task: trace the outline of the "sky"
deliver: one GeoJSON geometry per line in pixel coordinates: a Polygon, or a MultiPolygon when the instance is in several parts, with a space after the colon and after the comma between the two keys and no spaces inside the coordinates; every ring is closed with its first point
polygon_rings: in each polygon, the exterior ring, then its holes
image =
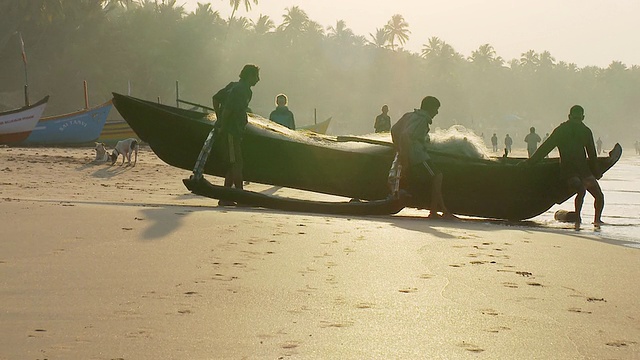
{"type": "MultiPolygon", "coordinates": [[[[256,20],[260,14],[267,15],[279,26],[286,8],[297,5],[308,14],[310,18],[324,26],[334,26],[338,20],[344,20],[354,33],[369,38],[369,34],[384,26],[394,14],[401,14],[409,24],[410,38],[405,45],[405,49],[419,53],[429,38],[435,36],[446,42],[462,55],[467,56],[484,44],[491,44],[499,56],[508,61],[531,49],[537,52],[549,51],[556,60],[575,64],[579,67],[592,66],[606,67],[613,61],[620,61],[628,66],[640,64],[640,43],[637,38],[640,33],[640,0],[546,0],[528,1],[506,0],[445,0],[441,1],[405,0],[367,1],[363,0],[260,0],[258,5],[253,4],[250,11],[246,12],[242,3],[236,15],[256,20]]],[[[232,14],[229,0],[178,0],[176,5],[182,5],[189,12],[197,8],[197,2],[208,3],[226,19],[232,14]]]]}

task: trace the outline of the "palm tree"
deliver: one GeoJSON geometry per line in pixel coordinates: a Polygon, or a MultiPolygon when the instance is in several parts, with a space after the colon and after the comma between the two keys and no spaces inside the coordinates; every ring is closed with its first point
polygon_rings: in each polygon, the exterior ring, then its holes
{"type": "Polygon", "coordinates": [[[347,27],[345,20],[338,20],[335,27],[331,26],[327,26],[327,36],[332,39],[339,43],[344,44],[352,44],[354,35],[353,31],[347,27]]]}
{"type": "MultiPolygon", "coordinates": [[[[230,4],[233,8],[232,15],[231,13],[231,18],[233,18],[236,12],[240,5],[241,1],[242,0],[230,0],[230,4]]],[[[251,0],[243,0],[245,7],[246,11],[248,12],[251,8],[251,0]]],[[[258,4],[258,0],[253,0],[253,2],[256,6],[258,4]]]]}
{"type": "Polygon", "coordinates": [[[469,58],[471,62],[478,65],[482,67],[492,65],[502,66],[504,64],[504,60],[498,55],[492,45],[488,44],[483,44],[476,50],[474,50],[469,58]]]}
{"type": "Polygon", "coordinates": [[[255,22],[251,20],[251,25],[255,33],[259,35],[263,35],[267,33],[268,33],[275,28],[275,24],[274,24],[273,20],[270,19],[269,16],[260,14],[259,18],[255,22]]]}
{"type": "Polygon", "coordinates": [[[387,33],[384,28],[377,28],[375,34],[375,35],[371,33],[369,35],[371,39],[372,40],[368,41],[369,44],[379,48],[386,48],[389,41],[389,39],[387,35],[387,33]]]}
{"type": "Polygon", "coordinates": [[[409,38],[410,31],[408,28],[409,24],[405,20],[401,14],[395,14],[384,27],[390,42],[392,50],[395,50],[395,40],[397,39],[400,44],[404,45],[409,38]]]}
{"type": "Polygon", "coordinates": [[[540,59],[538,54],[533,50],[530,50],[525,53],[522,53],[520,59],[520,65],[525,68],[534,69],[539,65],[540,59]]]}
{"type": "Polygon", "coordinates": [[[539,62],[538,64],[539,68],[544,69],[553,69],[556,65],[556,59],[551,55],[549,51],[543,51],[539,56],[539,62]]]}

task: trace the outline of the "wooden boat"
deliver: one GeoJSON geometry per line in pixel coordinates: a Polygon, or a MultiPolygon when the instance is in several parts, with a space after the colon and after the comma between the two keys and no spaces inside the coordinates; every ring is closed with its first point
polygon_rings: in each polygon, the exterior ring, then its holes
{"type": "Polygon", "coordinates": [[[121,140],[132,138],[138,138],[137,134],[133,131],[127,122],[123,120],[115,120],[111,121],[107,121],[97,141],[108,144],[114,144],[121,140]]]}
{"type": "Polygon", "coordinates": [[[300,127],[299,126],[298,130],[305,130],[313,132],[320,134],[326,134],[332,119],[332,117],[329,117],[329,118],[319,123],[314,124],[300,127]]]}
{"type": "Polygon", "coordinates": [[[6,144],[19,143],[28,137],[33,130],[40,119],[50,96],[43,97],[43,99],[32,105],[13,110],[2,112],[0,114],[0,144],[6,144]]]}
{"type": "Polygon", "coordinates": [[[86,144],[95,141],[99,136],[105,124],[107,116],[113,105],[111,99],[101,105],[66,114],[41,118],[34,129],[28,137],[24,140],[23,144],[28,145],[73,145],[86,144]]]}
{"type": "MultiPolygon", "coordinates": [[[[394,156],[394,150],[384,142],[373,144],[359,138],[350,139],[355,141],[340,141],[335,137],[319,134],[291,131],[262,118],[252,116],[245,132],[243,144],[244,178],[249,181],[373,201],[384,199],[388,196],[387,180],[389,168],[394,156]]],[[[560,177],[559,158],[544,159],[536,165],[528,166],[518,165],[525,159],[508,158],[478,159],[454,154],[432,151],[431,155],[434,163],[444,174],[443,195],[449,209],[455,214],[500,219],[519,220],[531,218],[544,212],[557,203],[562,203],[574,194],[560,177]]],[[[120,113],[143,141],[147,142],[158,157],[170,165],[191,171],[204,142],[214,124],[215,116],[163,105],[114,93],[114,104],[120,113]]],[[[222,176],[225,170],[218,155],[222,150],[215,144],[204,170],[205,174],[222,176]]],[[[603,173],[616,163],[623,150],[617,144],[607,157],[598,158],[599,171],[603,173]]],[[[430,202],[429,190],[405,200],[404,206],[428,209],[430,202]]],[[[205,195],[205,189],[199,189],[205,195]]]]}

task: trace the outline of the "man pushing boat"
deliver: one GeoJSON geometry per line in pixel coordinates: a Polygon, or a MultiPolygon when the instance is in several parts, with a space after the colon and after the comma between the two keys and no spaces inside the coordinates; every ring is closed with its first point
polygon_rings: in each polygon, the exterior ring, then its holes
{"type": "Polygon", "coordinates": [[[575,205],[575,228],[579,229],[581,221],[581,211],[586,191],[590,193],[594,198],[595,215],[593,224],[598,228],[602,223],[601,216],[604,206],[604,195],[597,181],[602,175],[601,170],[596,168],[597,155],[592,132],[583,122],[584,118],[584,109],[579,105],[575,105],[570,109],[568,120],[559,125],[537,150],[524,164],[533,164],[541,160],[552,150],[557,146],[560,156],[561,176],[566,179],[569,186],[576,192],[575,205]],[[593,163],[590,168],[589,163],[593,163]]]}
{"type": "Polygon", "coordinates": [[[435,168],[427,151],[430,142],[429,133],[433,118],[439,113],[440,101],[431,95],[422,99],[420,108],[403,115],[391,129],[392,140],[397,153],[390,172],[393,179],[392,194],[397,197],[401,187],[415,197],[422,197],[425,193],[431,195],[430,218],[439,217],[438,212],[442,212],[442,218],[456,219],[455,215],[451,213],[445,205],[442,193],[442,186],[443,176],[442,172],[435,168]],[[429,184],[431,188],[425,188],[425,184],[429,184]]]}
{"type": "MultiPolygon", "coordinates": [[[[200,181],[203,177],[203,169],[215,140],[223,142],[225,151],[224,157],[227,169],[225,176],[224,187],[233,187],[243,190],[243,163],[241,147],[244,130],[248,122],[247,110],[252,97],[252,92],[251,88],[259,82],[259,67],[251,64],[246,64],[240,73],[238,82],[231,82],[212,97],[213,106],[217,119],[213,129],[210,133],[196,162],[191,180],[200,181]]],[[[235,206],[236,202],[220,200],[218,205],[225,206],[235,206]]]]}

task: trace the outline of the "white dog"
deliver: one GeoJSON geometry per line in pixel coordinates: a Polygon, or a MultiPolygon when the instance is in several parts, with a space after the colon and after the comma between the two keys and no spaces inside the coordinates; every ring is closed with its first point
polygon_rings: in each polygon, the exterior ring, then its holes
{"type": "Polygon", "coordinates": [[[110,157],[107,151],[106,146],[105,144],[100,142],[96,142],[95,145],[96,156],[94,160],[94,162],[104,162],[109,161],[110,157]]]}
{"type": "Polygon", "coordinates": [[[135,159],[133,165],[134,167],[137,162],[137,159],[139,147],[139,141],[134,138],[130,138],[117,142],[117,143],[110,157],[111,161],[111,165],[115,164],[117,160],[119,155],[122,154],[123,158],[121,166],[125,161],[125,157],[128,161],[128,164],[131,164],[131,157],[132,153],[135,153],[135,159]]]}

